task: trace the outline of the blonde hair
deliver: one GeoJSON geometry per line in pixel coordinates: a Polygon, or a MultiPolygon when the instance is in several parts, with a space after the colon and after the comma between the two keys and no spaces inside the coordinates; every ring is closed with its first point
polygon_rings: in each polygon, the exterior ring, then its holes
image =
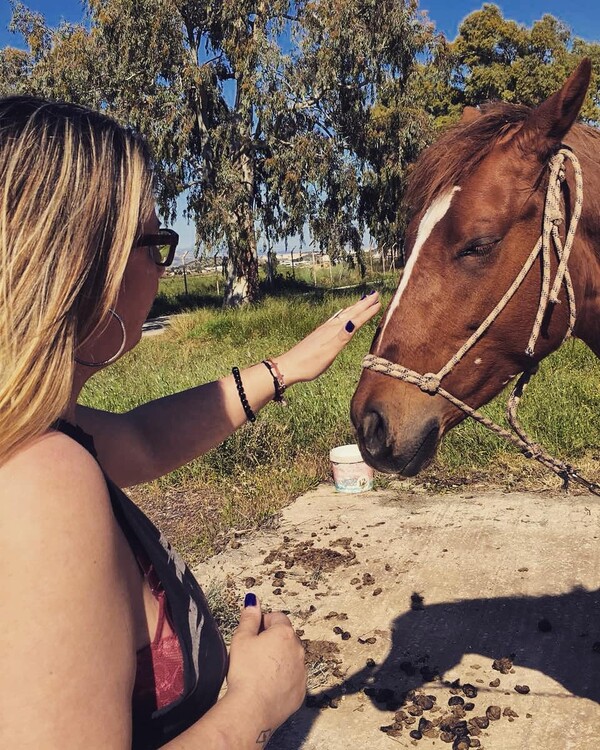
{"type": "Polygon", "coordinates": [[[31,97],[0,98],[0,466],[23,444],[46,431],[67,409],[72,391],[75,352],[107,316],[116,299],[131,248],[153,206],[149,151],[139,136],[99,113],[75,105],[46,101],[31,97]]]}

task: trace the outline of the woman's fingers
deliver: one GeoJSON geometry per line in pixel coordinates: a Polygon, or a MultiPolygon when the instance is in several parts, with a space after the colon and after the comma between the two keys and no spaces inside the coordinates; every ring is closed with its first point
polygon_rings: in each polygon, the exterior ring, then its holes
{"type": "Polygon", "coordinates": [[[347,321],[341,325],[338,335],[345,341],[349,340],[353,334],[380,311],[381,305],[378,294],[375,293],[367,298],[363,299],[346,309],[344,318],[347,321]]]}

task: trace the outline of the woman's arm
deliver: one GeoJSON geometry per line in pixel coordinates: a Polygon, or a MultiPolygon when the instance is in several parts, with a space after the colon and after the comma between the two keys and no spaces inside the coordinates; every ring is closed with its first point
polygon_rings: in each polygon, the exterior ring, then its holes
{"type": "MultiPolygon", "coordinates": [[[[124,414],[112,414],[79,406],[77,410],[77,422],[85,430],[93,435],[100,462],[109,476],[120,486],[129,486],[157,478],[205,453],[222,442],[247,420],[234,380],[231,375],[216,381],[152,401],[124,414]]],[[[315,378],[325,371],[359,328],[380,310],[379,296],[374,292],[326,322],[286,353],[275,358],[288,386],[315,378]],[[349,319],[355,327],[352,331],[345,330],[349,319]]],[[[273,377],[262,363],[241,371],[243,386],[251,407],[255,413],[274,397],[273,377]]]]}
{"type": "MultiPolygon", "coordinates": [[[[128,750],[131,746],[131,699],[136,671],[136,652],[139,621],[141,581],[137,567],[126,561],[132,554],[114,518],[104,479],[95,461],[81,447],[60,433],[50,433],[16,455],[0,469],[0,568],[3,572],[0,618],[3,627],[0,642],[0,748],[59,750],[128,750]]],[[[304,652],[289,620],[281,613],[265,614],[263,621],[259,605],[245,608],[232,640],[227,694],[205,716],[167,746],[172,750],[254,750],[263,748],[271,734],[302,702],[305,688],[304,652]]]]}
{"type": "Polygon", "coordinates": [[[288,618],[281,612],[262,614],[258,603],[244,609],[231,643],[229,672],[227,677],[228,689],[224,697],[193,726],[166,746],[170,750],[263,750],[275,730],[302,705],[306,688],[306,673],[303,648],[288,618]]]}

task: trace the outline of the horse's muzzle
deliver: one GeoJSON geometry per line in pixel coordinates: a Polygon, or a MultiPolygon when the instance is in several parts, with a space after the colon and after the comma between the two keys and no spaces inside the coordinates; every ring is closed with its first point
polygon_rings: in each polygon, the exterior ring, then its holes
{"type": "Polygon", "coordinates": [[[415,425],[411,431],[403,430],[401,435],[396,435],[383,411],[372,404],[362,416],[352,415],[361,452],[366,462],[374,468],[382,472],[400,474],[407,477],[416,475],[432,461],[435,455],[440,437],[440,421],[434,417],[419,425],[415,425]]]}

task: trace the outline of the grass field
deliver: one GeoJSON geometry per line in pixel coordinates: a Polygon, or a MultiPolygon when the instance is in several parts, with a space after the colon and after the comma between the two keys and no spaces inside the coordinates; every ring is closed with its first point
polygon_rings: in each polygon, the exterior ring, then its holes
{"type": "MultiPolygon", "coordinates": [[[[234,529],[246,528],[268,521],[283,505],[329,476],[328,450],[334,445],[354,441],[349,418],[349,403],[360,374],[360,360],[369,347],[375,326],[373,322],[358,333],[327,373],[314,383],[300,384],[290,390],[288,408],[272,404],[263,410],[255,424],[244,427],[215,450],[158,481],[133,491],[136,498],[192,562],[216,550],[234,529]]],[[[84,392],[84,401],[96,407],[121,412],[138,404],[228,374],[234,364],[241,368],[284,351],[335,311],[357,299],[355,294],[320,291],[301,296],[270,298],[250,309],[228,311],[207,307],[174,317],[171,328],[163,335],[144,339],[135,350],[91,381],[84,392]]],[[[524,397],[521,413],[523,425],[551,452],[584,468],[596,479],[600,474],[595,468],[600,452],[600,362],[579,342],[570,342],[545,361],[524,397]]],[[[515,488],[528,485],[558,487],[558,480],[535,462],[527,462],[505,443],[469,420],[451,432],[444,441],[436,463],[418,481],[435,487],[458,486],[476,479],[515,488]]],[[[503,420],[503,404],[499,398],[483,410],[495,420],[503,420]]],[[[389,299],[390,290],[384,292],[384,303],[389,299]]],[[[379,476],[379,486],[389,479],[379,476]]]]}

